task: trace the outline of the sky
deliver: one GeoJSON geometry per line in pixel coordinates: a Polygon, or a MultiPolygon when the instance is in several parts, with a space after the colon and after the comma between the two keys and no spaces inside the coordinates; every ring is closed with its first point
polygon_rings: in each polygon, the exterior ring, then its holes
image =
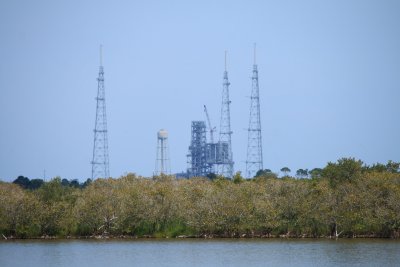
{"type": "Polygon", "coordinates": [[[342,157],[355,157],[369,164],[391,160],[400,161],[400,15],[400,1],[376,0],[233,1],[42,1],[2,0],[0,7],[0,180],[11,181],[21,174],[30,178],[51,178],[56,176],[83,181],[90,177],[99,59],[99,45],[103,45],[110,165],[110,176],[119,177],[128,173],[149,176],[155,171],[157,131],[165,128],[169,133],[169,147],[172,172],[186,171],[191,120],[206,120],[202,105],[207,105],[213,125],[219,127],[225,50],[227,50],[227,68],[230,82],[232,142],[235,171],[245,171],[253,54],[253,44],[257,43],[264,167],[278,173],[285,165],[295,173],[296,169],[321,167],[342,157]]]}

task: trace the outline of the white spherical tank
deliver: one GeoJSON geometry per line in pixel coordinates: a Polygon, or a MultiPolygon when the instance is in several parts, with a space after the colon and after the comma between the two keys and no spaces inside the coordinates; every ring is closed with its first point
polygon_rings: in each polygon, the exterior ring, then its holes
{"type": "Polygon", "coordinates": [[[167,139],[168,137],[168,132],[166,130],[162,129],[158,132],[158,138],[161,139],[167,139]]]}

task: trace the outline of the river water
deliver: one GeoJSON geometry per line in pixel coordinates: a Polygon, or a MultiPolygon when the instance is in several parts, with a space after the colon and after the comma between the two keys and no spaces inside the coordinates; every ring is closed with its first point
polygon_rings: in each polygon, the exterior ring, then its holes
{"type": "Polygon", "coordinates": [[[14,266],[35,267],[55,266],[59,267],[68,266],[110,266],[188,266],[192,267],[199,266],[400,266],[400,240],[372,239],[341,239],[337,240],[313,239],[223,239],[209,240],[199,239],[171,240],[167,239],[161,240],[156,239],[142,240],[51,240],[4,241],[0,242],[0,267],[14,266]]]}

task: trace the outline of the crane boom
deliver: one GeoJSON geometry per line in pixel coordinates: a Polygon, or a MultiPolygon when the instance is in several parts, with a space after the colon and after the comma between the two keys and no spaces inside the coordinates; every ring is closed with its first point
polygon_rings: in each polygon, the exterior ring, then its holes
{"type": "Polygon", "coordinates": [[[210,133],[210,139],[211,143],[214,143],[214,132],[216,128],[215,127],[213,128],[211,124],[210,118],[208,113],[206,105],[204,105],[204,112],[205,112],[208,124],[210,133]]]}

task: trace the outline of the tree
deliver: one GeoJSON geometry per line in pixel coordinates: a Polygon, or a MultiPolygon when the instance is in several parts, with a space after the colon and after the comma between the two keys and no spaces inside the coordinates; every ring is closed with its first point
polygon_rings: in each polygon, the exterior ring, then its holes
{"type": "Polygon", "coordinates": [[[91,178],[87,178],[87,179],[82,185],[81,183],[81,188],[85,188],[92,183],[92,179],[91,178]]]}
{"type": "Polygon", "coordinates": [[[320,168],[315,168],[311,170],[310,169],[309,174],[313,180],[314,179],[321,178],[322,176],[322,171],[324,171],[320,168]]]}
{"type": "Polygon", "coordinates": [[[63,178],[61,181],[61,185],[64,186],[68,187],[70,185],[70,181],[69,183],[68,179],[63,178]]]}
{"type": "Polygon", "coordinates": [[[77,200],[74,213],[76,214],[77,226],[77,230],[80,235],[107,234],[114,233],[118,225],[121,213],[121,189],[122,181],[118,181],[110,178],[106,179],[97,179],[84,190],[82,196],[77,200]]]}
{"type": "Polygon", "coordinates": [[[72,213],[73,208],[76,202],[77,195],[75,193],[75,189],[68,186],[64,186],[60,177],[57,177],[42,185],[38,190],[33,192],[40,202],[40,210],[38,217],[40,227],[42,235],[56,236],[61,235],[65,236],[71,233],[75,227],[76,221],[72,213]]]}
{"type": "Polygon", "coordinates": [[[308,176],[308,169],[298,169],[296,172],[296,176],[300,178],[307,178],[308,176]]]}
{"type": "Polygon", "coordinates": [[[30,182],[29,190],[30,189],[35,190],[41,187],[44,183],[45,182],[41,179],[32,179],[30,182]]]}
{"type": "Polygon", "coordinates": [[[40,229],[38,224],[39,204],[37,198],[35,198],[31,192],[24,190],[21,187],[14,184],[6,183],[0,183],[0,233],[4,235],[9,235],[20,238],[36,237],[40,235],[40,229]]]}
{"type": "Polygon", "coordinates": [[[30,179],[26,177],[22,176],[18,176],[16,180],[13,181],[13,183],[18,185],[25,189],[28,189],[30,186],[30,179]]]}
{"type": "Polygon", "coordinates": [[[273,173],[270,169],[263,169],[265,170],[261,170],[257,171],[257,172],[254,178],[255,181],[262,179],[276,179],[278,177],[277,174],[273,173]]]}
{"type": "Polygon", "coordinates": [[[269,169],[261,169],[257,171],[255,176],[254,177],[262,176],[269,173],[271,173],[273,172],[269,169]]]}
{"type": "Polygon", "coordinates": [[[217,175],[214,173],[210,173],[205,176],[211,180],[213,180],[217,178],[217,175]]]}
{"type": "Polygon", "coordinates": [[[236,185],[237,184],[241,183],[246,180],[241,176],[241,172],[239,171],[235,173],[233,177],[233,181],[236,185]]]}
{"type": "Polygon", "coordinates": [[[327,178],[333,186],[339,183],[346,181],[350,182],[355,180],[361,176],[362,171],[363,167],[363,163],[361,160],[357,160],[353,158],[341,158],[335,163],[329,162],[322,172],[323,177],[327,178]]]}
{"type": "Polygon", "coordinates": [[[79,181],[76,179],[74,179],[70,181],[70,186],[75,188],[79,188],[80,186],[79,181]]]}
{"type": "Polygon", "coordinates": [[[365,166],[363,167],[363,171],[370,172],[386,172],[387,170],[387,166],[383,164],[379,163],[376,163],[371,166],[365,166]]]}
{"type": "Polygon", "coordinates": [[[398,162],[394,162],[390,160],[389,160],[387,164],[386,165],[387,171],[393,173],[399,173],[400,165],[400,163],[398,162]]]}
{"type": "Polygon", "coordinates": [[[289,173],[292,171],[287,167],[283,167],[283,169],[282,167],[280,171],[284,173],[284,176],[288,176],[288,172],[289,173]]]}

